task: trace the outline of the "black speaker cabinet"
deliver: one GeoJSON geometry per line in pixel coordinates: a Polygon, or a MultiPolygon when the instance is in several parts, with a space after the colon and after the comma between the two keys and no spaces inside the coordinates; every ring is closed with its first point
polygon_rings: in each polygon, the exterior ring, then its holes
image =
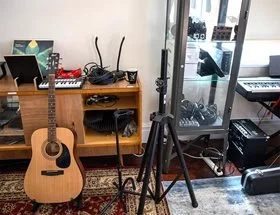
{"type": "Polygon", "coordinates": [[[266,144],[269,138],[270,137],[249,119],[238,119],[236,120],[231,120],[229,130],[229,143],[228,156],[229,160],[233,162],[238,169],[242,171],[248,168],[250,168],[264,165],[265,158],[266,144]]]}

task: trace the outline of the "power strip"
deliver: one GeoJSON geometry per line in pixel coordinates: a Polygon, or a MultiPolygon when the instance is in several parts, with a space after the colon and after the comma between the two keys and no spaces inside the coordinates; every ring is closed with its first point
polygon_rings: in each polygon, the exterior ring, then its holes
{"type": "Polygon", "coordinates": [[[217,176],[221,176],[223,175],[223,171],[218,171],[218,169],[217,165],[215,165],[213,161],[209,158],[207,157],[203,157],[202,152],[200,155],[204,161],[214,172],[217,176]]]}

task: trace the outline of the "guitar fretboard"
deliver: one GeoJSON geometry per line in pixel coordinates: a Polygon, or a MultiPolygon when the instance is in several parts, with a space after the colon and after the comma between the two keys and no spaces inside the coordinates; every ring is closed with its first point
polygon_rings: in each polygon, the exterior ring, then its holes
{"type": "Polygon", "coordinates": [[[48,76],[49,80],[48,99],[48,138],[49,142],[55,142],[56,140],[56,109],[55,86],[55,75],[53,74],[49,74],[48,76]]]}

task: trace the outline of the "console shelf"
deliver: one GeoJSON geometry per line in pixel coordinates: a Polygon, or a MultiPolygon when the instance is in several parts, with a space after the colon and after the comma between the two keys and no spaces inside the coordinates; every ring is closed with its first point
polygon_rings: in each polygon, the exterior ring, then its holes
{"type": "Polygon", "coordinates": [[[29,150],[31,150],[31,146],[26,146],[22,141],[21,143],[13,144],[9,145],[11,144],[0,144],[0,152],[5,151],[23,150],[31,151],[29,150]]]}
{"type": "MultiPolygon", "coordinates": [[[[111,146],[115,146],[116,143],[115,138],[115,133],[109,134],[107,134],[99,133],[90,129],[86,129],[85,142],[84,146],[85,145],[89,146],[90,145],[96,146],[101,145],[111,146]]],[[[130,137],[122,137],[122,132],[119,132],[119,137],[120,145],[123,146],[134,144],[138,142],[139,142],[140,138],[139,132],[130,137]]]]}
{"type": "MultiPolygon", "coordinates": [[[[72,90],[56,90],[56,116],[57,126],[71,129],[76,135],[76,142],[79,156],[92,156],[115,155],[115,134],[110,135],[96,132],[86,128],[83,123],[84,117],[86,111],[99,110],[132,109],[135,111],[134,118],[139,132],[130,137],[120,137],[121,153],[126,154],[138,153],[141,151],[142,137],[141,133],[142,125],[142,88],[139,80],[133,85],[124,80],[110,85],[92,85],[87,81],[82,89],[72,90]],[[93,95],[115,95],[119,97],[115,104],[110,106],[110,103],[102,105],[86,105],[85,102],[88,97],[93,95]]],[[[19,103],[21,108],[21,114],[24,131],[18,131],[7,129],[0,131],[0,136],[20,136],[24,135],[24,142],[9,145],[8,143],[0,143],[0,160],[9,159],[23,159],[31,157],[31,136],[34,131],[40,128],[46,128],[48,124],[48,110],[47,95],[48,91],[42,90],[38,90],[31,84],[22,84],[16,87],[12,78],[7,76],[0,80],[0,96],[18,96],[19,103]]]]}

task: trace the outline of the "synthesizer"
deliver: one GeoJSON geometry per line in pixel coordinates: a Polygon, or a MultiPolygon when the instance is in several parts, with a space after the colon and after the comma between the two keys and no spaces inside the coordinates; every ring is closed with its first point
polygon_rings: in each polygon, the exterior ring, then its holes
{"type": "MultiPolygon", "coordinates": [[[[58,89],[81,89],[84,83],[85,79],[83,78],[72,78],[68,79],[55,79],[55,88],[58,89]]],[[[40,89],[48,89],[49,84],[47,79],[41,82],[38,87],[40,89]]]]}
{"type": "Polygon", "coordinates": [[[280,97],[280,78],[262,77],[252,77],[248,78],[238,78],[238,82],[237,84],[236,91],[248,100],[254,102],[258,102],[277,101],[280,97]]]}

